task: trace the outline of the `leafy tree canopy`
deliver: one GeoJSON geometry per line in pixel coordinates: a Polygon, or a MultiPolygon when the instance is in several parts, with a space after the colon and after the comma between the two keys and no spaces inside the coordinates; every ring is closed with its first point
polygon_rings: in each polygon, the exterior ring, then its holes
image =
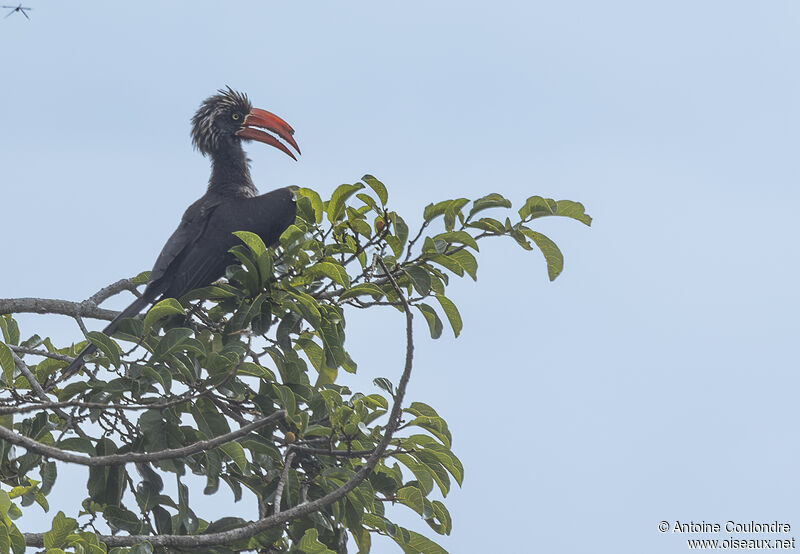
{"type": "Polygon", "coordinates": [[[511,202],[496,192],[475,200],[456,198],[427,205],[421,226],[412,232],[402,217],[391,209],[386,186],[367,174],[358,183],[340,185],[326,201],[309,188],[297,188],[298,217],[271,250],[254,234],[239,232],[241,244],[231,249],[239,264],[228,267],[227,281],[193,291],[182,299],[165,299],[142,318],[127,320],[111,338],[94,331],[86,335],[99,349],[81,374],[61,383],[57,374],[87,342],[61,347],[38,335],[23,336],[12,314],[28,311],[110,319],[115,313],[96,306],[110,295],[145,284],[147,273],[108,287],[84,303],[39,299],[0,299],[2,389],[0,418],[0,552],[23,553],[26,544],[47,548],[47,552],[234,552],[248,550],[309,553],[370,552],[372,534],[389,535],[405,553],[445,553],[430,535],[451,533],[452,519],[443,501],[454,483],[462,485],[465,470],[453,451],[451,429],[431,405],[404,400],[413,357],[412,314],[420,315],[433,338],[439,338],[447,325],[457,337],[464,324],[454,301],[445,294],[453,277],[477,278],[479,242],[489,237],[508,236],[525,249],[543,253],[551,281],[562,271],[563,256],[554,242],[532,228],[539,217],[564,216],[589,225],[591,220],[580,203],[532,196],[513,212],[511,202]],[[346,313],[351,309],[371,309],[378,306],[395,307],[406,319],[407,360],[401,376],[378,375],[375,368],[362,368],[375,375],[373,391],[354,392],[338,383],[340,372],[355,372],[357,365],[345,348],[346,313]],[[29,509],[51,510],[47,498],[66,462],[87,466],[86,492],[79,513],[57,512],[45,533],[22,533],[15,522],[29,509]],[[259,506],[251,521],[196,512],[192,503],[197,494],[214,495],[223,487],[230,488],[236,500],[254,494],[259,506]],[[425,535],[394,524],[391,515],[401,508],[416,512],[431,530],[425,535]],[[189,472],[205,479],[204,490],[191,490],[186,483],[189,472]]]}

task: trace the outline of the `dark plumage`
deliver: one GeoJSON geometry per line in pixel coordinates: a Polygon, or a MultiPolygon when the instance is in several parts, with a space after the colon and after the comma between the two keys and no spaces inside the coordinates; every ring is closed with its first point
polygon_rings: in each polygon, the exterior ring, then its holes
{"type": "MultiPolygon", "coordinates": [[[[146,306],[162,298],[178,298],[196,288],[208,285],[223,276],[226,266],[235,262],[228,250],[240,242],[232,233],[236,231],[249,231],[258,234],[267,246],[273,245],[285,229],[294,221],[296,209],[293,193],[285,187],[259,196],[250,176],[248,160],[242,147],[242,140],[255,140],[272,145],[295,158],[290,149],[272,135],[255,128],[260,127],[272,132],[299,152],[299,148],[292,137],[293,129],[283,120],[271,113],[252,107],[247,96],[228,88],[205,100],[192,119],[192,141],[198,150],[212,159],[212,170],[207,192],[186,210],[178,227],[166,243],[156,261],[143,294],[110,323],[102,332],[111,336],[122,320],[136,315],[146,306]]],[[[90,343],[63,372],[61,380],[79,370],[85,356],[97,350],[90,343]]]]}

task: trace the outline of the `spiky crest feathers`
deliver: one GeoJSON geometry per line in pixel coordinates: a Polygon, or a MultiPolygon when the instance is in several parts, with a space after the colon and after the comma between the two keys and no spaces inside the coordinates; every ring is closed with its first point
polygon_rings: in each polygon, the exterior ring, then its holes
{"type": "Polygon", "coordinates": [[[233,90],[229,85],[224,89],[219,89],[218,93],[204,100],[192,119],[192,130],[191,134],[193,145],[204,155],[208,155],[219,147],[220,141],[224,138],[234,138],[233,134],[215,125],[216,118],[221,114],[228,114],[234,111],[238,111],[245,115],[251,110],[252,106],[246,94],[233,90]]]}

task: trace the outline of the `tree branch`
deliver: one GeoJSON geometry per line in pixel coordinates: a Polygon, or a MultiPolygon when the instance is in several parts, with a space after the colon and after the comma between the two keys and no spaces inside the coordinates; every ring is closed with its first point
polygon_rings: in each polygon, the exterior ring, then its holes
{"type": "MultiPolygon", "coordinates": [[[[337,450],[299,446],[291,445],[292,450],[302,453],[324,455],[345,458],[363,458],[372,455],[376,449],[347,450],[337,450]]],[[[389,451],[389,450],[383,452],[383,457],[387,457],[396,454],[407,453],[407,450],[398,449],[389,451]]]]}
{"type": "Polygon", "coordinates": [[[107,299],[123,291],[127,290],[135,294],[136,292],[136,285],[134,285],[132,279],[122,279],[101,289],[96,293],[87,299],[86,302],[91,304],[98,305],[107,299]]]}
{"type": "Polygon", "coordinates": [[[121,312],[100,308],[93,304],[56,299],[32,298],[14,298],[12,299],[0,299],[0,314],[23,313],[58,314],[73,317],[85,317],[111,321],[121,312]]]}
{"type": "Polygon", "coordinates": [[[19,354],[27,354],[40,356],[66,362],[70,362],[74,359],[70,356],[62,354],[31,348],[12,345],[7,345],[11,350],[19,354]]]}
{"type": "Polygon", "coordinates": [[[210,439],[196,442],[184,447],[148,453],[140,453],[136,452],[103,456],[86,457],[76,455],[42,443],[16,433],[0,425],[0,438],[38,454],[61,461],[92,467],[119,465],[130,463],[152,462],[183,457],[211,449],[246,435],[272,421],[286,415],[285,410],[279,410],[271,415],[248,424],[235,431],[210,439]]]}

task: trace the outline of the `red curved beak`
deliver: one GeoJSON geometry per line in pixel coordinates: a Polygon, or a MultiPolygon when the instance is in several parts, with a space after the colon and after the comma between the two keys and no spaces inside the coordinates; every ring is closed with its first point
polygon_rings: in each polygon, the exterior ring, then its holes
{"type": "Polygon", "coordinates": [[[264,110],[253,108],[245,118],[241,129],[235,133],[242,138],[255,140],[272,146],[277,148],[296,160],[297,159],[293,153],[288,147],[273,136],[257,128],[262,128],[273,133],[282,140],[290,145],[300,154],[300,149],[292,136],[294,132],[293,128],[281,118],[276,115],[264,110]]]}

